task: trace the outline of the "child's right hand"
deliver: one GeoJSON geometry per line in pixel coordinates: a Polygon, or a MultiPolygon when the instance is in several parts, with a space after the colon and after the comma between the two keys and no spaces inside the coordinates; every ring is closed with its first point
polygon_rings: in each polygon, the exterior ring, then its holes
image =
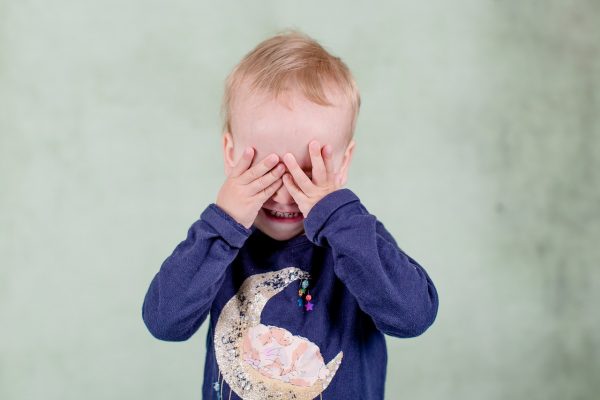
{"type": "Polygon", "coordinates": [[[279,156],[273,153],[263,159],[260,163],[249,169],[254,157],[254,148],[248,147],[240,159],[230,172],[217,196],[216,204],[225,211],[238,222],[248,229],[252,226],[264,202],[268,200],[283,183],[281,177],[286,169],[284,164],[278,164],[279,156]]]}

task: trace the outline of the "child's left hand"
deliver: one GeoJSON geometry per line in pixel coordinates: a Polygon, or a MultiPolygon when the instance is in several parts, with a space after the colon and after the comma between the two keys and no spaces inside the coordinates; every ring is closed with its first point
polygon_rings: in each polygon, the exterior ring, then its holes
{"type": "Polygon", "coordinates": [[[313,140],[308,144],[312,167],[312,180],[308,177],[300,167],[291,153],[287,153],[283,156],[283,160],[289,171],[283,175],[283,183],[286,187],[296,202],[305,219],[316,203],[328,194],[340,188],[341,186],[341,175],[334,170],[331,145],[321,146],[317,140],[313,140]]]}

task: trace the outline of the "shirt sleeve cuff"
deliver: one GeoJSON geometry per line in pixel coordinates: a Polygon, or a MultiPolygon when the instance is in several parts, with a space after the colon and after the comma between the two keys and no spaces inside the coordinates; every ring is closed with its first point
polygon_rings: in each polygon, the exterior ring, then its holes
{"type": "Polygon", "coordinates": [[[201,213],[200,218],[206,222],[232,247],[241,248],[253,230],[246,228],[232,217],[215,203],[212,203],[201,213]]]}
{"type": "Polygon", "coordinates": [[[342,188],[328,194],[316,203],[310,211],[304,221],[305,234],[312,242],[317,243],[317,236],[333,213],[346,204],[357,201],[361,202],[358,197],[354,192],[347,188],[342,188]]]}

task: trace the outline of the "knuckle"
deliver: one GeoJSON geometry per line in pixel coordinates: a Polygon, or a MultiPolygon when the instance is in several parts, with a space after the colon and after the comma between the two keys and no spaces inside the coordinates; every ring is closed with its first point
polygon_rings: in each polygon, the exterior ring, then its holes
{"type": "Polygon", "coordinates": [[[269,182],[268,181],[268,177],[265,175],[264,175],[259,178],[258,179],[258,186],[262,189],[264,189],[267,185],[268,187],[269,182]]]}
{"type": "Polygon", "coordinates": [[[273,179],[274,179],[278,178],[279,174],[279,170],[278,172],[277,168],[273,168],[275,169],[271,170],[269,174],[270,174],[273,179]]]}
{"type": "Polygon", "coordinates": [[[261,196],[263,201],[267,199],[268,199],[269,195],[268,190],[269,189],[265,188],[261,190],[261,196]]]}

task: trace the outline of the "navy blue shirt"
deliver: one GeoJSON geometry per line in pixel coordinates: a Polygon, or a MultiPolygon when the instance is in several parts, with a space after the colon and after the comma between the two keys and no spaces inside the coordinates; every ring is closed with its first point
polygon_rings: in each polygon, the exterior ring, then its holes
{"type": "Polygon", "coordinates": [[[367,210],[353,191],[343,188],[330,193],[313,206],[304,221],[304,233],[285,241],[275,240],[255,227],[247,229],[214,203],[210,204],[188,230],[187,236],[165,260],[151,282],[142,306],[142,317],[150,333],[158,339],[166,341],[184,341],[190,338],[210,314],[202,394],[204,399],[350,399],[383,400],[387,361],[387,352],[384,334],[401,338],[415,337],[423,333],[435,320],[438,308],[438,295],[433,283],[422,266],[404,252],[379,220],[367,210]]]}

